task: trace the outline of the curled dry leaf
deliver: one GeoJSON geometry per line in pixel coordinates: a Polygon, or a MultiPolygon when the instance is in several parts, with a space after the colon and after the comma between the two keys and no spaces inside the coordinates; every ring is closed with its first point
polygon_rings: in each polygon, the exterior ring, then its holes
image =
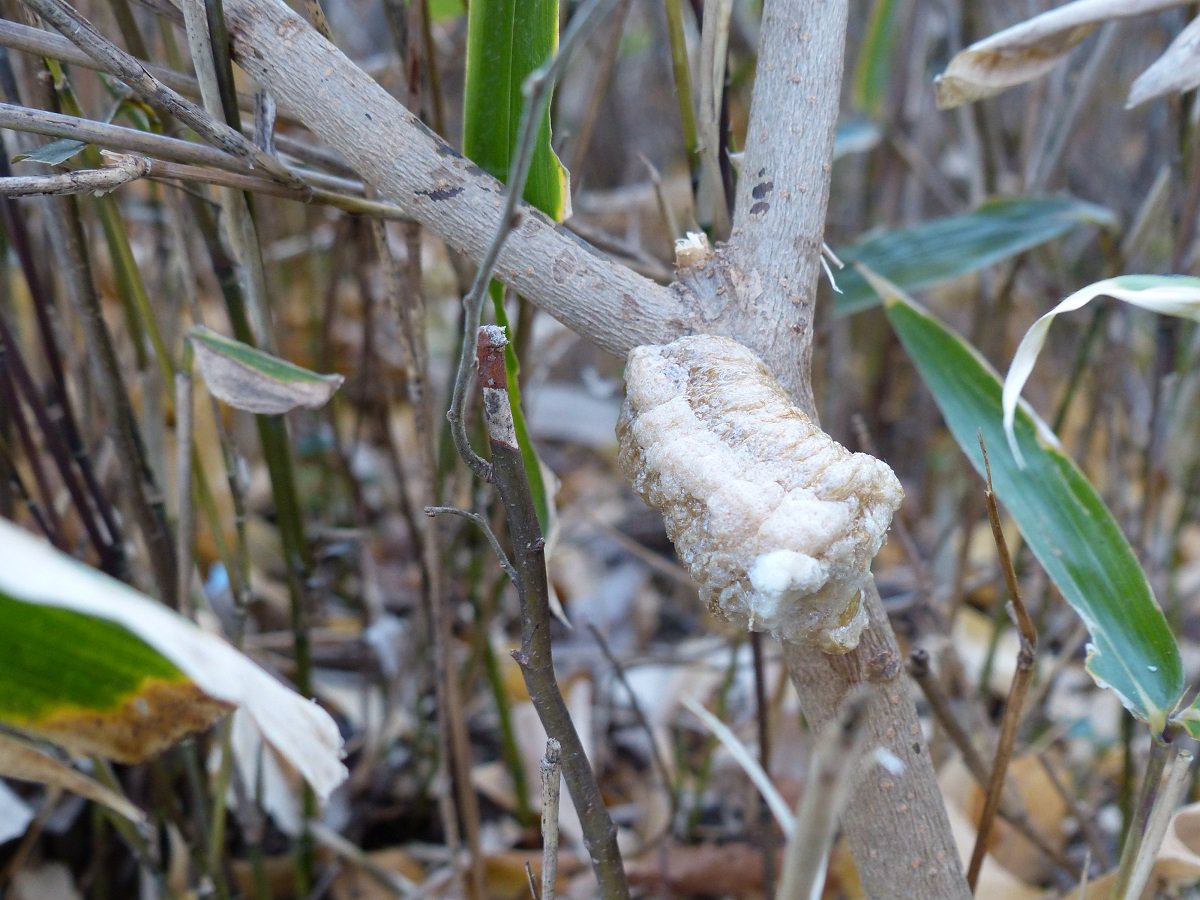
{"type": "Polygon", "coordinates": [[[1004,382],[1002,398],[1005,434],[1014,457],[1024,468],[1024,457],[1017,444],[1014,428],[1017,405],[1023,388],[1045,343],[1051,324],[1059,315],[1080,309],[1099,297],[1108,296],[1155,313],[1200,321],[1200,279],[1189,276],[1159,275],[1123,275],[1094,283],[1073,293],[1035,321],[1020,342],[1004,382]]]}
{"type": "Polygon", "coordinates": [[[1173,41],[1161,57],[1138,77],[1132,86],[1126,107],[1131,108],[1169,93],[1189,91],[1200,85],[1200,17],[1192,21],[1173,41]]]}
{"type": "Polygon", "coordinates": [[[188,332],[197,365],[210,392],[220,400],[237,409],[256,414],[283,414],[297,407],[318,408],[326,404],[345,380],[341,375],[315,373],[243,343],[226,337],[202,326],[195,326],[188,332]]]}
{"type": "Polygon", "coordinates": [[[30,781],[60,788],[107,807],[132,822],[139,824],[145,822],[145,816],[138,808],[117,793],[33,745],[12,735],[0,734],[0,775],[18,780],[30,781]]]}
{"type": "Polygon", "coordinates": [[[1009,88],[1043,76],[1065,59],[1067,55],[1099,25],[1108,21],[1140,16],[1183,5],[1185,0],[1076,0],[1003,30],[964,49],[953,58],[944,73],[936,79],[937,104],[940,109],[948,109],[998,94],[1009,88]]]}
{"type": "Polygon", "coordinates": [[[888,465],[865,454],[851,453],[819,429],[791,400],[757,356],[733,340],[709,335],[687,336],[667,345],[637,347],[630,354],[626,370],[627,396],[618,425],[619,463],[638,493],[664,515],[668,536],[712,609],[732,622],[788,640],[811,641],[827,652],[844,653],[856,647],[866,620],[859,592],[904,492],[888,465]]]}

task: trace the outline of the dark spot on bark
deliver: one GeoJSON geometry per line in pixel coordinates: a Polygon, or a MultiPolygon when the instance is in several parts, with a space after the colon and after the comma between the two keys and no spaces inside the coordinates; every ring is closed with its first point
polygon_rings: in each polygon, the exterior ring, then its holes
{"type": "Polygon", "coordinates": [[[888,651],[881,651],[871,658],[867,664],[868,679],[872,682],[877,683],[891,681],[899,676],[901,669],[900,664],[895,655],[888,651]]]}
{"type": "Polygon", "coordinates": [[[464,191],[463,187],[459,186],[450,188],[443,188],[432,190],[422,190],[415,192],[419,196],[425,196],[434,201],[442,201],[454,198],[464,191]]]}
{"type": "MultiPolygon", "coordinates": [[[[439,156],[454,158],[463,158],[454,148],[444,141],[440,140],[435,140],[435,149],[439,156]]],[[[430,131],[426,128],[429,134],[434,134],[430,131]]]]}
{"type": "Polygon", "coordinates": [[[768,196],[773,189],[774,185],[773,181],[768,181],[757,184],[752,190],[752,197],[756,200],[762,200],[768,196]]]}
{"type": "Polygon", "coordinates": [[[473,176],[482,176],[487,174],[482,168],[472,162],[466,169],[467,174],[473,176]]]}
{"type": "Polygon", "coordinates": [[[915,755],[921,755],[922,749],[920,742],[914,741],[911,746],[913,751],[915,755]]]}
{"type": "Polygon", "coordinates": [[[804,255],[811,253],[816,253],[820,251],[820,241],[807,234],[799,234],[793,241],[793,248],[797,254],[804,255]]]}
{"type": "Polygon", "coordinates": [[[760,178],[764,177],[766,172],[765,168],[760,168],[757,173],[756,177],[760,178]]]}
{"type": "Polygon", "coordinates": [[[760,201],[753,204],[749,211],[751,215],[764,215],[770,208],[769,203],[765,201],[760,201]]]}
{"type": "Polygon", "coordinates": [[[551,271],[552,277],[555,282],[560,284],[564,282],[576,271],[576,267],[569,253],[561,253],[553,259],[551,271]]]}
{"type": "Polygon", "coordinates": [[[367,121],[373,121],[373,117],[371,113],[368,112],[364,114],[367,121]]]}
{"type": "Polygon", "coordinates": [[[536,221],[547,227],[556,227],[558,223],[539,209],[532,207],[525,207],[525,214],[527,219],[536,221]]]}

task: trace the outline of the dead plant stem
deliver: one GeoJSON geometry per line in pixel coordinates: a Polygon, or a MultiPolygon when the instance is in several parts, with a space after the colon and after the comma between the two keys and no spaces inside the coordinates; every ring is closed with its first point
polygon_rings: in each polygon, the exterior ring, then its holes
{"type": "Polygon", "coordinates": [[[1001,524],[993,489],[987,450],[980,433],[980,441],[986,474],[985,497],[993,535],[1011,599],[1011,608],[1017,623],[1020,646],[1015,671],[1006,704],[984,806],[978,825],[976,840],[968,870],[967,880],[972,892],[976,887],[997,811],[1000,806],[1005,779],[1021,721],[1024,702],[1032,681],[1037,642],[1034,626],[1026,610],[1001,524]]]}
{"type": "Polygon", "coordinates": [[[542,789],[541,827],[543,839],[541,893],[540,900],[553,900],[556,896],[557,869],[559,840],[559,817],[561,773],[561,747],[559,741],[551,737],[547,739],[545,754],[539,765],[542,789]]]}
{"type": "Polygon", "coordinates": [[[533,704],[548,736],[558,740],[562,748],[562,769],[584,833],[584,839],[603,898],[627,898],[629,894],[614,825],[605,806],[595,778],[555,676],[550,634],[552,622],[543,539],[513,427],[507,392],[503,333],[493,325],[480,328],[477,353],[485,419],[490,441],[495,482],[506,512],[513,549],[513,561],[518,573],[518,592],[522,613],[522,643],[514,656],[520,667],[533,704]]]}
{"type": "Polygon", "coordinates": [[[240,157],[286,184],[304,190],[303,183],[276,160],[263,152],[239,132],[215,119],[193,103],[159,81],[135,58],[108,40],[85,18],[63,0],[22,0],[105,70],[124,81],[134,92],[147,101],[160,105],[210,143],[224,151],[240,157]]]}

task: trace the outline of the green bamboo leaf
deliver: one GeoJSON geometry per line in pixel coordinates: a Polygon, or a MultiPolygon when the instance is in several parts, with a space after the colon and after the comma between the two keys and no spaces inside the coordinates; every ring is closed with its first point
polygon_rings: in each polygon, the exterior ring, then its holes
{"type": "MultiPolygon", "coordinates": [[[[971,213],[934,220],[908,229],[881,234],[836,251],[845,262],[858,262],[907,291],[974,272],[1053,240],[1084,224],[1110,228],[1115,226],[1115,216],[1105,208],[1070,198],[1034,198],[990,200],[971,213]]],[[[835,314],[845,315],[871,308],[879,302],[878,297],[860,274],[849,267],[835,275],[841,294],[835,294],[835,314]]]]}
{"type": "Polygon", "coordinates": [[[1091,638],[1086,667],[1098,683],[1113,690],[1133,715],[1159,732],[1180,700],[1184,685],[1178,647],[1136,557],[1101,499],[1069,457],[1063,453],[1050,429],[1024,405],[1015,415],[1014,434],[1027,463],[1023,470],[1008,448],[1003,429],[1000,378],[973,348],[886,280],[864,271],[884,302],[888,318],[942,412],[950,431],[977,471],[983,474],[983,460],[977,437],[981,432],[988,448],[995,490],[1052,581],[1087,625],[1091,638]]]}
{"type": "Polygon", "coordinates": [[[1012,422],[1020,393],[1030,374],[1047,337],[1051,323],[1058,315],[1080,309],[1098,297],[1108,296],[1152,312],[1200,321],[1200,278],[1170,275],[1124,275],[1100,281],[1073,293],[1035,321],[1023,338],[1016,351],[1003,387],[1003,402],[1005,430],[1009,443],[1019,463],[1023,458],[1013,439],[1012,422]]]}
{"type": "Polygon", "coordinates": [[[29,153],[23,153],[13,156],[11,161],[15,163],[25,161],[42,163],[48,165],[60,165],[79,153],[87,146],[86,142],[65,138],[50,142],[29,153]]]}
{"type": "Polygon", "coordinates": [[[436,23],[458,18],[466,11],[464,0],[429,0],[428,7],[428,13],[431,21],[436,23]]]}
{"type": "Polygon", "coordinates": [[[345,380],[341,375],[315,373],[236,340],[221,335],[203,326],[194,326],[188,335],[195,353],[195,359],[209,391],[220,400],[237,409],[257,414],[281,414],[297,407],[318,408],[326,403],[345,380]]]}
{"type": "MultiPolygon", "coordinates": [[[[517,146],[524,103],[523,84],[530,74],[549,60],[558,47],[558,0],[472,0],[469,7],[464,112],[464,153],[486,171],[506,183],[517,146]]],[[[559,222],[569,215],[569,185],[567,172],[552,150],[549,104],[538,121],[534,150],[522,198],[559,222]]],[[[511,339],[504,352],[516,434],[540,524],[546,534],[551,525],[550,501],[540,465],[527,428],[520,399],[519,364],[511,339]]],[[[497,323],[514,336],[503,303],[503,287],[495,281],[490,288],[497,323]]]]}
{"type": "Polygon", "coordinates": [[[0,722],[48,738],[79,754],[97,754],[124,762],[141,762],[234,709],[307,779],[319,796],[326,797],[348,774],[340,761],[341,741],[336,724],[320,707],[297,695],[228,644],[133,589],[65,555],[7,521],[0,519],[0,718],[0,722]]]}
{"type": "MultiPolygon", "coordinates": [[[[473,0],[469,7],[464,106],[464,153],[482,168],[506,184],[517,141],[524,102],[523,87],[526,77],[552,57],[558,46],[558,0],[473,0]]],[[[549,107],[540,118],[531,165],[523,196],[526,201],[558,221],[565,218],[569,195],[566,171],[552,149],[549,107]]]]}
{"type": "Polygon", "coordinates": [[[893,0],[876,0],[872,8],[857,59],[852,84],[852,94],[854,105],[868,116],[879,117],[885,104],[893,66],[893,53],[897,36],[896,21],[900,4],[893,0]]]}

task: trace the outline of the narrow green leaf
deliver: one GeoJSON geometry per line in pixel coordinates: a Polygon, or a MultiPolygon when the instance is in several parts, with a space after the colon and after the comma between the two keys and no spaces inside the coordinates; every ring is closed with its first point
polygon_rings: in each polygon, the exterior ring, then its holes
{"type": "Polygon", "coordinates": [[[324,405],[345,380],[341,375],[315,373],[236,340],[221,335],[203,326],[195,326],[188,335],[194,349],[196,362],[208,388],[217,398],[237,409],[258,414],[281,414],[297,407],[317,408],[324,405]]]}
{"type": "Polygon", "coordinates": [[[428,11],[431,21],[436,23],[456,19],[466,11],[464,0],[429,0],[428,11]]]}
{"type": "Polygon", "coordinates": [[[1176,643],[1134,553],[1099,496],[1073,462],[1059,450],[1057,439],[1037,416],[1023,406],[1015,417],[1015,437],[1028,465],[1021,470],[1003,435],[1000,378],[974,349],[890,283],[864,271],[884,302],[889,320],[938,405],[954,437],[977,471],[983,474],[983,460],[977,437],[981,432],[988,448],[995,490],[1052,581],[1089,628],[1088,670],[1100,685],[1111,688],[1134,716],[1161,731],[1184,689],[1182,667],[1176,643]]]}
{"type": "MultiPolygon", "coordinates": [[[[1115,217],[1107,209],[1072,198],[1044,198],[994,199],[971,213],[934,220],[914,227],[872,237],[837,251],[843,261],[860,263],[907,291],[983,269],[1057,238],[1082,225],[1115,226],[1115,217]]],[[[876,306],[878,297],[859,273],[848,267],[835,275],[841,294],[835,294],[835,311],[838,316],[854,313],[876,306]]]]}
{"type": "MultiPolygon", "coordinates": [[[[472,0],[469,6],[464,114],[464,153],[485,170],[506,183],[517,146],[524,103],[523,84],[530,74],[550,59],[558,45],[558,0],[472,0]]],[[[567,172],[552,150],[549,104],[538,122],[536,142],[522,198],[559,222],[569,215],[569,188],[567,172]]],[[[545,533],[551,525],[550,501],[537,456],[529,435],[520,402],[519,363],[511,339],[504,352],[515,428],[539,521],[545,533]]],[[[495,282],[490,286],[497,323],[514,335],[503,304],[503,288],[495,282]]]]}
{"type": "Polygon", "coordinates": [[[893,66],[893,52],[897,37],[896,20],[900,4],[894,0],[876,0],[870,13],[864,39],[860,47],[852,83],[852,94],[854,105],[868,116],[877,117],[882,113],[885,104],[893,66]]]}
{"type": "Polygon", "coordinates": [[[250,725],[304,776],[323,799],[347,776],[340,759],[341,740],[335,723],[320,707],[297,695],[228,644],[133,589],[61,553],[4,519],[0,521],[0,722],[40,734],[80,753],[96,753],[123,761],[140,762],[237,707],[250,725]]]}
{"type": "MultiPolygon", "coordinates": [[[[506,183],[519,133],[524,98],[522,90],[525,79],[552,56],[558,45],[558,0],[473,0],[469,7],[464,114],[463,151],[474,163],[506,183]]],[[[523,196],[526,201],[558,221],[564,218],[569,195],[566,171],[552,150],[549,107],[539,120],[534,153],[523,196]]]]}
{"type": "Polygon", "coordinates": [[[48,165],[60,165],[79,153],[88,145],[84,142],[66,138],[53,141],[42,146],[30,153],[14,155],[11,162],[15,163],[25,161],[36,162],[48,165]]]}

